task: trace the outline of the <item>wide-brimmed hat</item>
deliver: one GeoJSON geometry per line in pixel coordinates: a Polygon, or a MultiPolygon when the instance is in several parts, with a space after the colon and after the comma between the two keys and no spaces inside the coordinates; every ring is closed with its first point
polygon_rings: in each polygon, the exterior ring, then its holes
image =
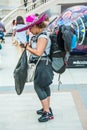
{"type": "Polygon", "coordinates": [[[43,14],[38,17],[34,15],[31,15],[27,16],[26,20],[27,24],[24,28],[18,29],[17,32],[20,32],[26,30],[31,27],[40,23],[44,21],[47,15],[45,13],[43,14]]]}

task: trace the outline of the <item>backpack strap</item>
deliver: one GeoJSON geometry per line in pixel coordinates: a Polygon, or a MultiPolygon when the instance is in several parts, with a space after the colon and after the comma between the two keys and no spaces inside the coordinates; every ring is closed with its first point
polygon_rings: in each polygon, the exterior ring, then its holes
{"type": "MultiPolygon", "coordinates": [[[[38,41],[38,37],[43,34],[43,35],[47,36],[47,33],[45,32],[40,32],[42,33],[38,34],[37,39],[38,41]]],[[[45,50],[44,52],[47,57],[49,56],[47,54],[45,50]]]]}
{"type": "Polygon", "coordinates": [[[36,36],[32,36],[31,41],[36,42],[37,42],[39,36],[43,34],[47,36],[47,33],[46,32],[42,32],[36,36]]]}
{"type": "Polygon", "coordinates": [[[37,40],[39,36],[43,34],[43,35],[47,36],[47,33],[45,32],[41,32],[41,33],[37,35],[37,40]]]}
{"type": "Polygon", "coordinates": [[[60,86],[62,83],[60,79],[61,78],[61,74],[59,74],[58,79],[58,92],[60,90],[60,86]]]}

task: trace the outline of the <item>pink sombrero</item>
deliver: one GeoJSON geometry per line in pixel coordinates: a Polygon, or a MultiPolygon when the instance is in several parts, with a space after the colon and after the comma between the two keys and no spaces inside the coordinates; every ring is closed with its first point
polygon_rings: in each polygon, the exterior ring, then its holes
{"type": "Polygon", "coordinates": [[[44,21],[47,15],[45,13],[43,14],[42,15],[38,17],[34,15],[30,15],[26,17],[26,19],[27,25],[23,28],[17,30],[17,32],[20,32],[26,30],[30,27],[32,27],[32,26],[40,23],[44,21]]]}
{"type": "Polygon", "coordinates": [[[30,14],[32,15],[26,16],[26,23],[28,23],[28,24],[34,21],[35,18],[36,20],[36,16],[34,14],[30,14]]]}

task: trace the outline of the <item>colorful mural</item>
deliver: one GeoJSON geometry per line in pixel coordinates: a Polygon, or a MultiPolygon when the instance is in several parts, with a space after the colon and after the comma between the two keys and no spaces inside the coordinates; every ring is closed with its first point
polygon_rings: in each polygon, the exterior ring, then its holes
{"type": "Polygon", "coordinates": [[[79,6],[74,6],[67,9],[62,13],[57,22],[58,26],[60,26],[64,24],[65,25],[72,26],[72,24],[74,28],[77,35],[77,37],[78,41],[77,46],[73,51],[77,52],[86,53],[87,53],[87,6],[81,5],[77,5],[79,6]]]}

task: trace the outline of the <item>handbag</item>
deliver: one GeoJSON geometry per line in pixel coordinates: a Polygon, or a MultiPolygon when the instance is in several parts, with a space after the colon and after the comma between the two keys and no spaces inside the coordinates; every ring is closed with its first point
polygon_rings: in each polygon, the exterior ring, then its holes
{"type": "Polygon", "coordinates": [[[35,71],[38,64],[41,58],[41,55],[39,58],[37,62],[36,61],[36,65],[35,63],[30,63],[29,59],[30,55],[29,53],[27,60],[28,58],[27,63],[28,64],[27,71],[27,75],[26,82],[33,82],[34,81],[35,71]]]}
{"type": "Polygon", "coordinates": [[[27,72],[27,56],[26,51],[25,49],[21,56],[14,70],[13,74],[14,74],[15,88],[17,94],[20,95],[22,92],[24,88],[25,82],[26,84],[27,72]]]}

